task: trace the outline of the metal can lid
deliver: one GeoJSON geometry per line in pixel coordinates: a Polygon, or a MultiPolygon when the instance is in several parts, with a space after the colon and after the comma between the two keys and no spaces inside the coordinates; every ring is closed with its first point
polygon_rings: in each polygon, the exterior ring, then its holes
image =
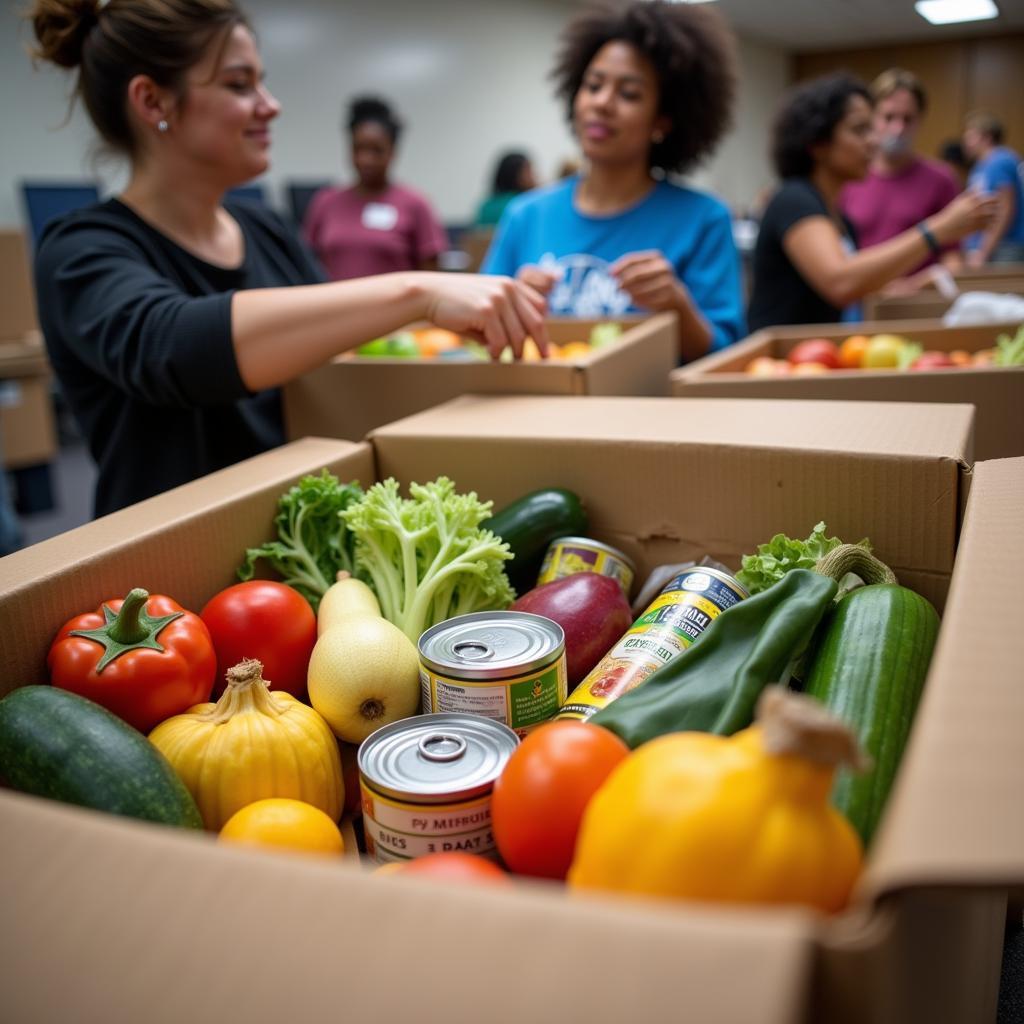
{"type": "Polygon", "coordinates": [[[596,549],[610,554],[621,561],[635,573],[635,564],[632,559],[620,550],[606,543],[588,537],[578,536],[562,536],[553,539],[549,545],[549,552],[555,545],[564,544],[573,544],[596,549]]]}
{"type": "Polygon", "coordinates": [[[392,723],[375,731],[360,745],[357,760],[361,778],[371,787],[383,795],[415,802],[432,803],[473,798],[488,793],[519,742],[517,735],[502,723],[482,716],[460,713],[440,713],[417,716],[392,723]]]}
{"type": "Polygon", "coordinates": [[[547,617],[519,611],[489,611],[458,616],[435,625],[421,635],[418,646],[421,662],[432,671],[467,681],[503,679],[541,669],[555,661],[564,651],[564,633],[560,625],[547,617]]]}

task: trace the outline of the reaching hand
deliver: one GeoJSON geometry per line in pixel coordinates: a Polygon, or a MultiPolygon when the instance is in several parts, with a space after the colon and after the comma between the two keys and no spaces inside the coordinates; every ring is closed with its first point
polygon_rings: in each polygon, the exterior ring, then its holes
{"type": "Polygon", "coordinates": [[[672,266],[657,249],[630,253],[622,257],[611,266],[609,272],[617,280],[619,285],[630,297],[634,305],[655,311],[674,309],[679,306],[681,289],[685,288],[676,276],[672,266]]]}
{"type": "Polygon", "coordinates": [[[509,345],[516,359],[522,356],[524,339],[528,336],[533,338],[543,356],[548,354],[548,339],[544,317],[547,305],[544,296],[528,284],[505,277],[482,275],[456,275],[445,273],[425,274],[428,300],[427,318],[438,326],[475,338],[486,345],[492,358],[497,359],[509,345]]]}
{"type": "Polygon", "coordinates": [[[995,218],[999,209],[1000,201],[998,195],[989,195],[972,190],[968,190],[959,195],[934,217],[934,230],[940,242],[954,242],[970,234],[987,228],[995,218]]]}
{"type": "Polygon", "coordinates": [[[516,272],[516,279],[532,288],[543,296],[547,296],[560,278],[558,273],[549,270],[545,270],[535,265],[525,265],[516,272]]]}

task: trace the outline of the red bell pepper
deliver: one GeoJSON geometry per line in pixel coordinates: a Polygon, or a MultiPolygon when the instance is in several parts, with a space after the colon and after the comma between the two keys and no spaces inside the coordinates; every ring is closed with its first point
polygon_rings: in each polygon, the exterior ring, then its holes
{"type": "Polygon", "coordinates": [[[208,629],[200,618],[164,595],[152,595],[137,587],[124,598],[107,601],[96,611],[76,616],[65,623],[52,644],[47,659],[52,684],[93,700],[145,734],[165,719],[209,700],[218,663],[208,629]]]}

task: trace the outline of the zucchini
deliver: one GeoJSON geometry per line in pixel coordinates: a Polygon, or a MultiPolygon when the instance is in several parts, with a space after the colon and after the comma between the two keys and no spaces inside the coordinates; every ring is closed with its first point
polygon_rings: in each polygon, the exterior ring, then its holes
{"type": "Polygon", "coordinates": [[[806,692],[820,700],[855,731],[863,749],[871,756],[873,767],[856,776],[844,768],[837,773],[830,800],[850,821],[867,847],[882,815],[906,745],[938,633],[939,617],[930,603],[918,594],[896,584],[875,584],[855,589],[842,598],[820,628],[810,653],[804,681],[806,692]]]}
{"type": "Polygon", "coordinates": [[[521,594],[535,587],[543,558],[551,541],[558,537],[585,534],[590,524],[578,496],[569,490],[558,488],[546,488],[529,493],[499,511],[489,520],[481,524],[508,543],[514,559],[506,564],[506,572],[516,592],[521,594]]]}
{"type": "Polygon", "coordinates": [[[202,820],[194,800],[165,757],[141,733],[99,705],[76,694],[51,686],[32,685],[19,688],[0,700],[0,775],[13,790],[124,816],[187,828],[202,829],[202,820]]]}

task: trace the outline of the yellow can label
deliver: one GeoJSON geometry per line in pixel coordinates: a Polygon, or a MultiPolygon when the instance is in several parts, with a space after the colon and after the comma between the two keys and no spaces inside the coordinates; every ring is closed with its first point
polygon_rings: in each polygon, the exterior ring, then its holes
{"type": "Polygon", "coordinates": [[[491,826],[491,794],[470,801],[428,805],[407,803],[382,796],[361,781],[361,793],[365,839],[368,854],[380,863],[415,858],[438,852],[461,851],[487,856],[497,854],[491,826]]]}
{"type": "Polygon", "coordinates": [[[697,568],[682,572],[674,578],[584,680],[579,684],[559,711],[557,718],[587,719],[620,696],[644,682],[651,674],[687,650],[719,614],[746,596],[745,591],[720,574],[697,568]]]}
{"type": "Polygon", "coordinates": [[[586,544],[584,539],[567,540],[554,540],[547,550],[538,578],[538,586],[578,573],[589,572],[610,577],[617,580],[628,598],[634,578],[634,571],[623,558],[603,546],[586,544]]]}

